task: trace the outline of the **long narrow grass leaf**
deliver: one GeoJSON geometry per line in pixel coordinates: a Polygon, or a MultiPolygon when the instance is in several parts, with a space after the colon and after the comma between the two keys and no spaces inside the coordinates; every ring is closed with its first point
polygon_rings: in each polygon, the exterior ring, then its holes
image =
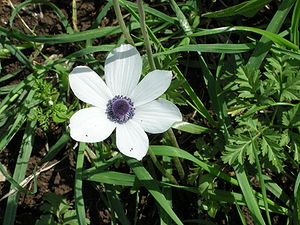
{"type": "MultiPolygon", "coordinates": [[[[33,136],[36,123],[36,121],[30,121],[32,122],[27,122],[27,124],[23,137],[19,153],[14,171],[13,178],[17,183],[21,183],[25,176],[32,149],[33,149],[34,135],[33,136]]],[[[6,207],[5,212],[3,224],[10,225],[11,225],[15,224],[15,219],[18,203],[17,205],[20,195],[18,192],[17,194],[9,196],[8,198],[6,207]]]]}
{"type": "Polygon", "coordinates": [[[84,157],[84,152],[86,145],[85,143],[80,143],[79,146],[77,157],[76,167],[75,178],[74,194],[75,196],[75,204],[77,220],[79,225],[86,225],[85,210],[83,198],[82,187],[82,176],[84,157]]]}
{"type": "Polygon", "coordinates": [[[255,222],[255,224],[261,225],[265,225],[265,223],[260,211],[259,208],[257,201],[253,193],[253,191],[250,185],[245,171],[243,167],[241,166],[235,166],[236,176],[238,180],[240,188],[241,188],[243,195],[252,217],[255,222]]]}
{"type": "Polygon", "coordinates": [[[137,177],[138,179],[145,188],[149,191],[156,201],[166,212],[172,219],[175,223],[179,225],[184,225],[175,213],[167,201],[165,197],[162,193],[157,182],[141,164],[141,163],[134,159],[126,158],[126,161],[137,177]]]}
{"type": "MultiPolygon", "coordinates": [[[[263,36],[259,41],[247,64],[247,66],[251,72],[252,69],[253,71],[259,68],[262,62],[269,51],[272,45],[272,41],[270,41],[267,37],[263,36]]],[[[278,33],[288,14],[291,9],[293,4],[296,0],[283,0],[279,7],[277,11],[274,15],[272,19],[267,28],[267,31],[271,32],[275,34],[278,33]]]]}
{"type": "Polygon", "coordinates": [[[156,155],[166,156],[183,158],[192,161],[203,169],[212,174],[233,184],[234,185],[238,185],[238,184],[237,180],[227,175],[220,171],[220,169],[212,167],[212,166],[207,164],[207,163],[201,161],[189,153],[181,149],[174,147],[170,146],[166,146],[152,145],[150,147],[156,155]]]}

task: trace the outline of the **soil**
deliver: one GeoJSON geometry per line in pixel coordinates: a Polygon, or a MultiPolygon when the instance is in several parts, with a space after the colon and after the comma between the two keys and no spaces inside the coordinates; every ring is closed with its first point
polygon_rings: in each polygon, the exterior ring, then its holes
{"type": "MultiPolygon", "coordinates": [[[[15,224],[20,224],[33,225],[42,214],[40,207],[46,202],[42,199],[46,192],[50,192],[65,196],[71,206],[74,202],[74,181],[76,161],[75,154],[69,145],[60,150],[60,154],[48,163],[53,164],[64,158],[64,159],[51,169],[40,174],[37,178],[38,191],[33,195],[21,193],[18,204],[18,210],[15,224]]],[[[64,27],[60,22],[57,16],[50,7],[33,4],[26,7],[20,11],[20,15],[25,22],[36,35],[49,35],[65,33],[64,27]]],[[[83,182],[83,191],[87,215],[92,224],[111,224],[111,219],[110,212],[101,199],[101,195],[91,182],[83,182]]],[[[33,151],[29,163],[26,176],[32,175],[33,170],[43,157],[49,150],[48,146],[52,146],[62,134],[63,129],[59,126],[55,125],[51,131],[45,132],[39,129],[36,132],[36,137],[33,151]]],[[[86,1],[77,1],[78,29],[81,31],[89,29],[106,1],[88,0],[86,1]]],[[[160,223],[155,202],[146,190],[141,189],[139,196],[140,196],[138,218],[137,224],[151,225],[160,223]]],[[[176,196],[174,203],[177,206],[173,208],[180,218],[186,219],[197,218],[198,206],[195,200],[197,196],[188,192],[180,192],[175,189],[173,195],[176,196]]],[[[20,131],[13,139],[10,143],[0,154],[0,159],[1,163],[7,166],[7,170],[12,174],[20,145],[23,131],[20,131]]],[[[123,188],[120,197],[129,219],[132,221],[134,217],[135,201],[134,195],[130,194],[130,188],[123,188]]],[[[43,47],[47,56],[60,54],[66,56],[74,51],[74,46],[71,44],[67,45],[51,45],[43,47]]],[[[7,0],[0,1],[0,25],[9,29],[9,19],[11,15],[12,9],[7,0]]],[[[14,58],[8,58],[1,61],[2,69],[3,74],[13,73],[24,66],[14,58]]],[[[70,19],[72,15],[71,1],[51,0],[57,6],[58,6],[70,23],[70,19]]],[[[18,29],[27,34],[32,34],[30,30],[26,28],[20,19],[16,17],[13,23],[13,27],[18,29]]],[[[235,209],[228,207],[228,212],[221,212],[222,216],[217,217],[214,221],[218,224],[227,224],[222,219],[226,213],[236,214],[237,222],[239,217],[235,209]]],[[[114,14],[111,10],[100,25],[102,26],[115,25],[114,14]]],[[[7,85],[17,83],[29,74],[29,71],[25,70],[12,80],[5,81],[7,85]]],[[[0,197],[9,191],[9,182],[0,182],[0,197]]],[[[2,224],[4,216],[6,204],[6,200],[0,201],[0,223],[2,224]]],[[[247,218],[248,224],[253,224],[247,208],[243,206],[242,210],[247,218]]],[[[192,135],[184,136],[187,148],[189,144],[187,140],[196,140],[192,135]]],[[[95,44],[105,43],[112,40],[104,38],[100,40],[95,40],[95,44]]],[[[194,88],[199,90],[200,95],[206,96],[201,87],[198,86],[194,88]]],[[[10,0],[15,6],[21,3],[21,0],[10,0]]],[[[40,57],[36,57],[35,61],[42,64],[44,60],[40,57]]],[[[31,53],[29,49],[23,52],[29,56],[31,53]]],[[[32,184],[26,187],[32,191],[34,186],[32,184]]],[[[158,6],[160,10],[169,10],[162,6],[158,6]]],[[[155,1],[147,1],[150,2],[155,5],[155,1]]]]}

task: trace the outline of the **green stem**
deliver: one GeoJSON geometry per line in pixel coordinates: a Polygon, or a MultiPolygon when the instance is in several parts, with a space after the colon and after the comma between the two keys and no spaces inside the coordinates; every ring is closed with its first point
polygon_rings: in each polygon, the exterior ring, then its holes
{"type": "Polygon", "coordinates": [[[147,29],[146,24],[145,17],[145,13],[142,0],[137,0],[138,11],[140,19],[140,22],[142,34],[144,38],[144,42],[146,49],[147,56],[150,66],[151,70],[155,70],[156,68],[154,60],[152,53],[151,45],[147,29]]]}
{"type": "Polygon", "coordinates": [[[77,11],[76,0],[73,0],[72,3],[72,20],[73,28],[75,32],[79,32],[79,30],[77,26],[77,11]]]}
{"type": "MultiPolygon", "coordinates": [[[[155,70],[156,68],[153,56],[149,37],[147,29],[147,27],[145,19],[145,13],[142,0],[137,0],[138,11],[139,13],[141,29],[144,39],[144,43],[146,48],[148,61],[151,68],[151,70],[155,70]]],[[[174,157],[174,163],[179,175],[181,180],[184,180],[185,174],[181,162],[178,157],[174,157]]],[[[178,147],[179,148],[176,138],[171,128],[166,132],[166,134],[171,143],[174,147],[178,147]]],[[[158,166],[156,162],[158,162],[154,153],[149,150],[150,155],[154,163],[157,167],[159,170],[164,169],[164,173],[171,175],[165,171],[165,169],[159,164],[158,166]]]]}
{"type": "Polygon", "coordinates": [[[151,148],[148,149],[148,154],[149,154],[154,164],[163,175],[168,178],[171,183],[179,185],[177,181],[172,174],[168,173],[159,162],[156,157],[156,156],[153,152],[151,148]]]}
{"type": "Polygon", "coordinates": [[[128,30],[123,19],[123,17],[120,9],[119,0],[113,0],[113,5],[116,16],[121,29],[126,39],[129,44],[134,45],[134,42],[131,36],[130,35],[128,30]]]}
{"type": "MultiPolygon", "coordinates": [[[[258,174],[260,186],[261,186],[261,190],[262,192],[265,209],[265,211],[268,223],[270,225],[272,224],[271,221],[267,199],[266,187],[264,182],[262,170],[260,162],[258,157],[257,150],[258,147],[256,146],[258,145],[256,140],[253,140],[252,143],[253,145],[252,150],[255,157],[255,161],[258,174]]],[[[251,137],[251,134],[250,135],[251,137]]]]}
{"type": "MultiPolygon", "coordinates": [[[[175,147],[180,148],[177,141],[174,133],[172,129],[170,127],[165,133],[167,139],[170,145],[174,146],[175,147]]],[[[183,181],[185,177],[185,172],[183,168],[182,164],[179,158],[178,157],[174,157],[174,163],[179,175],[180,179],[183,181]]]]}

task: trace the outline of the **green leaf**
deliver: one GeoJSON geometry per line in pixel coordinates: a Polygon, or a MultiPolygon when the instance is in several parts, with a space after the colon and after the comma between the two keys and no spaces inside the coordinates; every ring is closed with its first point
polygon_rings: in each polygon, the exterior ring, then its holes
{"type": "Polygon", "coordinates": [[[39,219],[36,221],[35,225],[57,225],[57,223],[56,223],[54,218],[53,215],[49,214],[45,215],[41,215],[39,219]]]}
{"type": "Polygon", "coordinates": [[[299,127],[300,125],[300,108],[298,103],[296,106],[287,111],[282,113],[282,124],[288,127],[299,127]]]}
{"type": "Polygon", "coordinates": [[[230,54],[246,52],[249,51],[254,48],[254,44],[252,43],[248,43],[246,44],[193,44],[182,46],[176,47],[172,49],[162,52],[153,54],[153,56],[157,56],[175,53],[180,52],[191,52],[189,51],[196,52],[202,52],[221,53],[226,53],[230,54]]]}
{"type": "MultiPolygon", "coordinates": [[[[111,27],[107,26],[108,27],[105,27],[89,30],[79,32],[71,34],[67,34],[47,35],[38,35],[34,36],[30,35],[26,35],[20,31],[15,29],[9,30],[6,29],[2,27],[0,27],[0,32],[4,32],[2,33],[7,36],[13,37],[19,40],[31,42],[45,43],[49,44],[68,43],[73,42],[84,41],[88,39],[91,39],[98,38],[119,33],[121,32],[120,27],[116,26],[115,27],[111,27]]],[[[136,29],[139,27],[137,24],[133,24],[131,29],[136,29]]]]}
{"type": "Polygon", "coordinates": [[[298,225],[299,224],[300,216],[300,172],[299,172],[296,179],[294,187],[293,197],[294,197],[293,211],[293,218],[294,224],[298,225]]]}
{"type": "MultiPolygon", "coordinates": [[[[34,139],[34,134],[36,122],[34,121],[30,121],[32,122],[27,121],[27,123],[25,131],[17,160],[13,176],[13,178],[17,183],[21,183],[24,180],[28,164],[33,147],[34,139]]],[[[20,196],[20,192],[17,193],[9,196],[7,202],[3,223],[7,225],[11,225],[15,224],[15,218],[17,210],[18,204],[17,204],[20,196]]],[[[14,189],[12,185],[11,190],[11,191],[14,189]]]]}
{"type": "MultiPolygon", "coordinates": [[[[78,225],[77,214],[75,210],[69,210],[65,212],[63,216],[63,225],[78,225]]],[[[89,223],[89,220],[87,219],[84,220],[86,221],[84,222],[89,223]]]]}
{"type": "Polygon", "coordinates": [[[292,16],[290,32],[291,36],[291,40],[294,41],[292,42],[299,46],[299,30],[300,12],[300,1],[298,0],[297,0],[295,5],[294,8],[292,16]]]}
{"type": "Polygon", "coordinates": [[[180,225],[184,225],[183,224],[171,207],[165,197],[162,193],[161,189],[159,187],[158,183],[141,164],[140,162],[134,159],[126,157],[126,161],[127,163],[131,168],[143,186],[149,191],[156,201],[165,211],[173,220],[176,224],[180,225]]]}
{"type": "Polygon", "coordinates": [[[238,180],[239,184],[239,186],[241,189],[243,193],[243,195],[252,217],[253,217],[255,224],[260,225],[265,225],[265,223],[260,211],[258,203],[256,198],[253,193],[254,193],[254,191],[250,185],[248,179],[248,177],[244,168],[244,166],[240,165],[235,165],[234,168],[236,172],[236,176],[238,180]]]}
{"type": "Polygon", "coordinates": [[[298,74],[290,74],[289,78],[288,76],[287,78],[287,82],[283,84],[283,89],[282,93],[280,97],[280,101],[284,101],[285,99],[292,100],[299,100],[300,98],[300,72],[296,73],[298,74]]]}
{"type": "Polygon", "coordinates": [[[259,90],[261,84],[260,77],[260,73],[258,70],[253,72],[254,71],[248,71],[247,67],[239,67],[237,70],[237,75],[236,73],[237,78],[234,82],[238,85],[238,92],[240,93],[239,96],[241,98],[253,98],[259,90]]]}
{"type": "Polygon", "coordinates": [[[252,143],[251,138],[245,135],[241,135],[239,136],[235,136],[230,139],[231,144],[230,144],[225,147],[226,151],[227,152],[223,153],[222,159],[224,163],[228,163],[231,165],[233,165],[238,162],[239,164],[243,165],[246,155],[248,155],[249,160],[252,165],[255,161],[255,158],[252,152],[252,143]]]}
{"type": "Polygon", "coordinates": [[[263,156],[267,156],[267,157],[277,169],[280,173],[283,169],[282,160],[284,158],[282,154],[282,147],[279,145],[280,135],[276,134],[274,130],[268,129],[262,133],[261,147],[262,153],[263,156]]]}
{"type": "MultiPolygon", "coordinates": [[[[248,59],[247,67],[254,70],[258,69],[271,48],[272,47],[272,43],[270,40],[267,36],[263,36],[259,41],[249,60],[248,59]]],[[[287,16],[295,1],[296,0],[285,0],[281,2],[281,3],[268,26],[266,30],[268,32],[276,34],[278,33],[287,16]]],[[[293,45],[297,48],[299,47],[295,45],[293,45]]]]}
{"type": "Polygon", "coordinates": [[[83,193],[82,186],[82,178],[84,158],[84,152],[86,147],[86,143],[80,143],[78,152],[77,157],[76,167],[75,176],[74,195],[75,193],[75,206],[76,210],[75,214],[76,214],[75,218],[75,222],[80,225],[86,225],[86,221],[85,208],[83,193]]]}
{"type": "Polygon", "coordinates": [[[265,30],[253,27],[243,26],[230,26],[226,27],[222,27],[210,29],[205,29],[194,33],[190,35],[187,36],[192,37],[211,35],[221,34],[229,32],[231,33],[234,32],[250,32],[262,35],[263,37],[264,38],[277,44],[294,50],[296,51],[299,50],[299,47],[281,36],[278,34],[276,34],[267,30],[265,30]]]}
{"type": "Polygon", "coordinates": [[[172,128],[176,129],[193,134],[198,134],[205,133],[211,131],[209,128],[204,127],[194,124],[186,122],[177,122],[172,125],[172,128]]]}
{"type": "Polygon", "coordinates": [[[202,16],[207,17],[213,18],[224,17],[232,16],[237,15],[241,15],[249,17],[253,17],[259,10],[271,1],[272,0],[249,0],[234,6],[221,10],[213,12],[202,14],[202,16]]]}
{"type": "Polygon", "coordinates": [[[83,179],[93,181],[101,182],[109,184],[127,186],[132,186],[132,185],[135,181],[135,176],[131,175],[132,174],[127,174],[111,171],[103,171],[103,169],[90,168],[92,169],[85,170],[83,173],[83,179]]]}
{"type": "Polygon", "coordinates": [[[300,163],[300,135],[291,131],[289,131],[289,135],[291,140],[290,147],[290,152],[294,153],[294,160],[299,163],[300,163]]]}

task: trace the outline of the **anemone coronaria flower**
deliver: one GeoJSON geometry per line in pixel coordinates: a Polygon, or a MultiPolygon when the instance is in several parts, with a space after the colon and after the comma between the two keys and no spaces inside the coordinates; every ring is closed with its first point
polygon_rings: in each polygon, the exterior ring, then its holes
{"type": "Polygon", "coordinates": [[[109,137],[112,132],[116,129],[116,144],[120,152],[127,156],[140,160],[146,155],[149,145],[149,141],[146,132],[155,134],[164,132],[171,127],[174,122],[182,120],[182,116],[179,110],[174,104],[167,100],[162,98],[157,99],[165,92],[170,85],[172,77],[171,71],[161,70],[154,70],[147,75],[139,82],[142,70],[142,59],[137,49],[130,45],[124,44],[113,50],[108,56],[105,62],[105,82],[101,79],[99,75],[87,66],[78,66],[73,69],[69,76],[70,87],[77,98],[92,106],[78,111],[70,118],[70,134],[73,139],[80,142],[84,142],[93,143],[102,141],[109,137]]]}

